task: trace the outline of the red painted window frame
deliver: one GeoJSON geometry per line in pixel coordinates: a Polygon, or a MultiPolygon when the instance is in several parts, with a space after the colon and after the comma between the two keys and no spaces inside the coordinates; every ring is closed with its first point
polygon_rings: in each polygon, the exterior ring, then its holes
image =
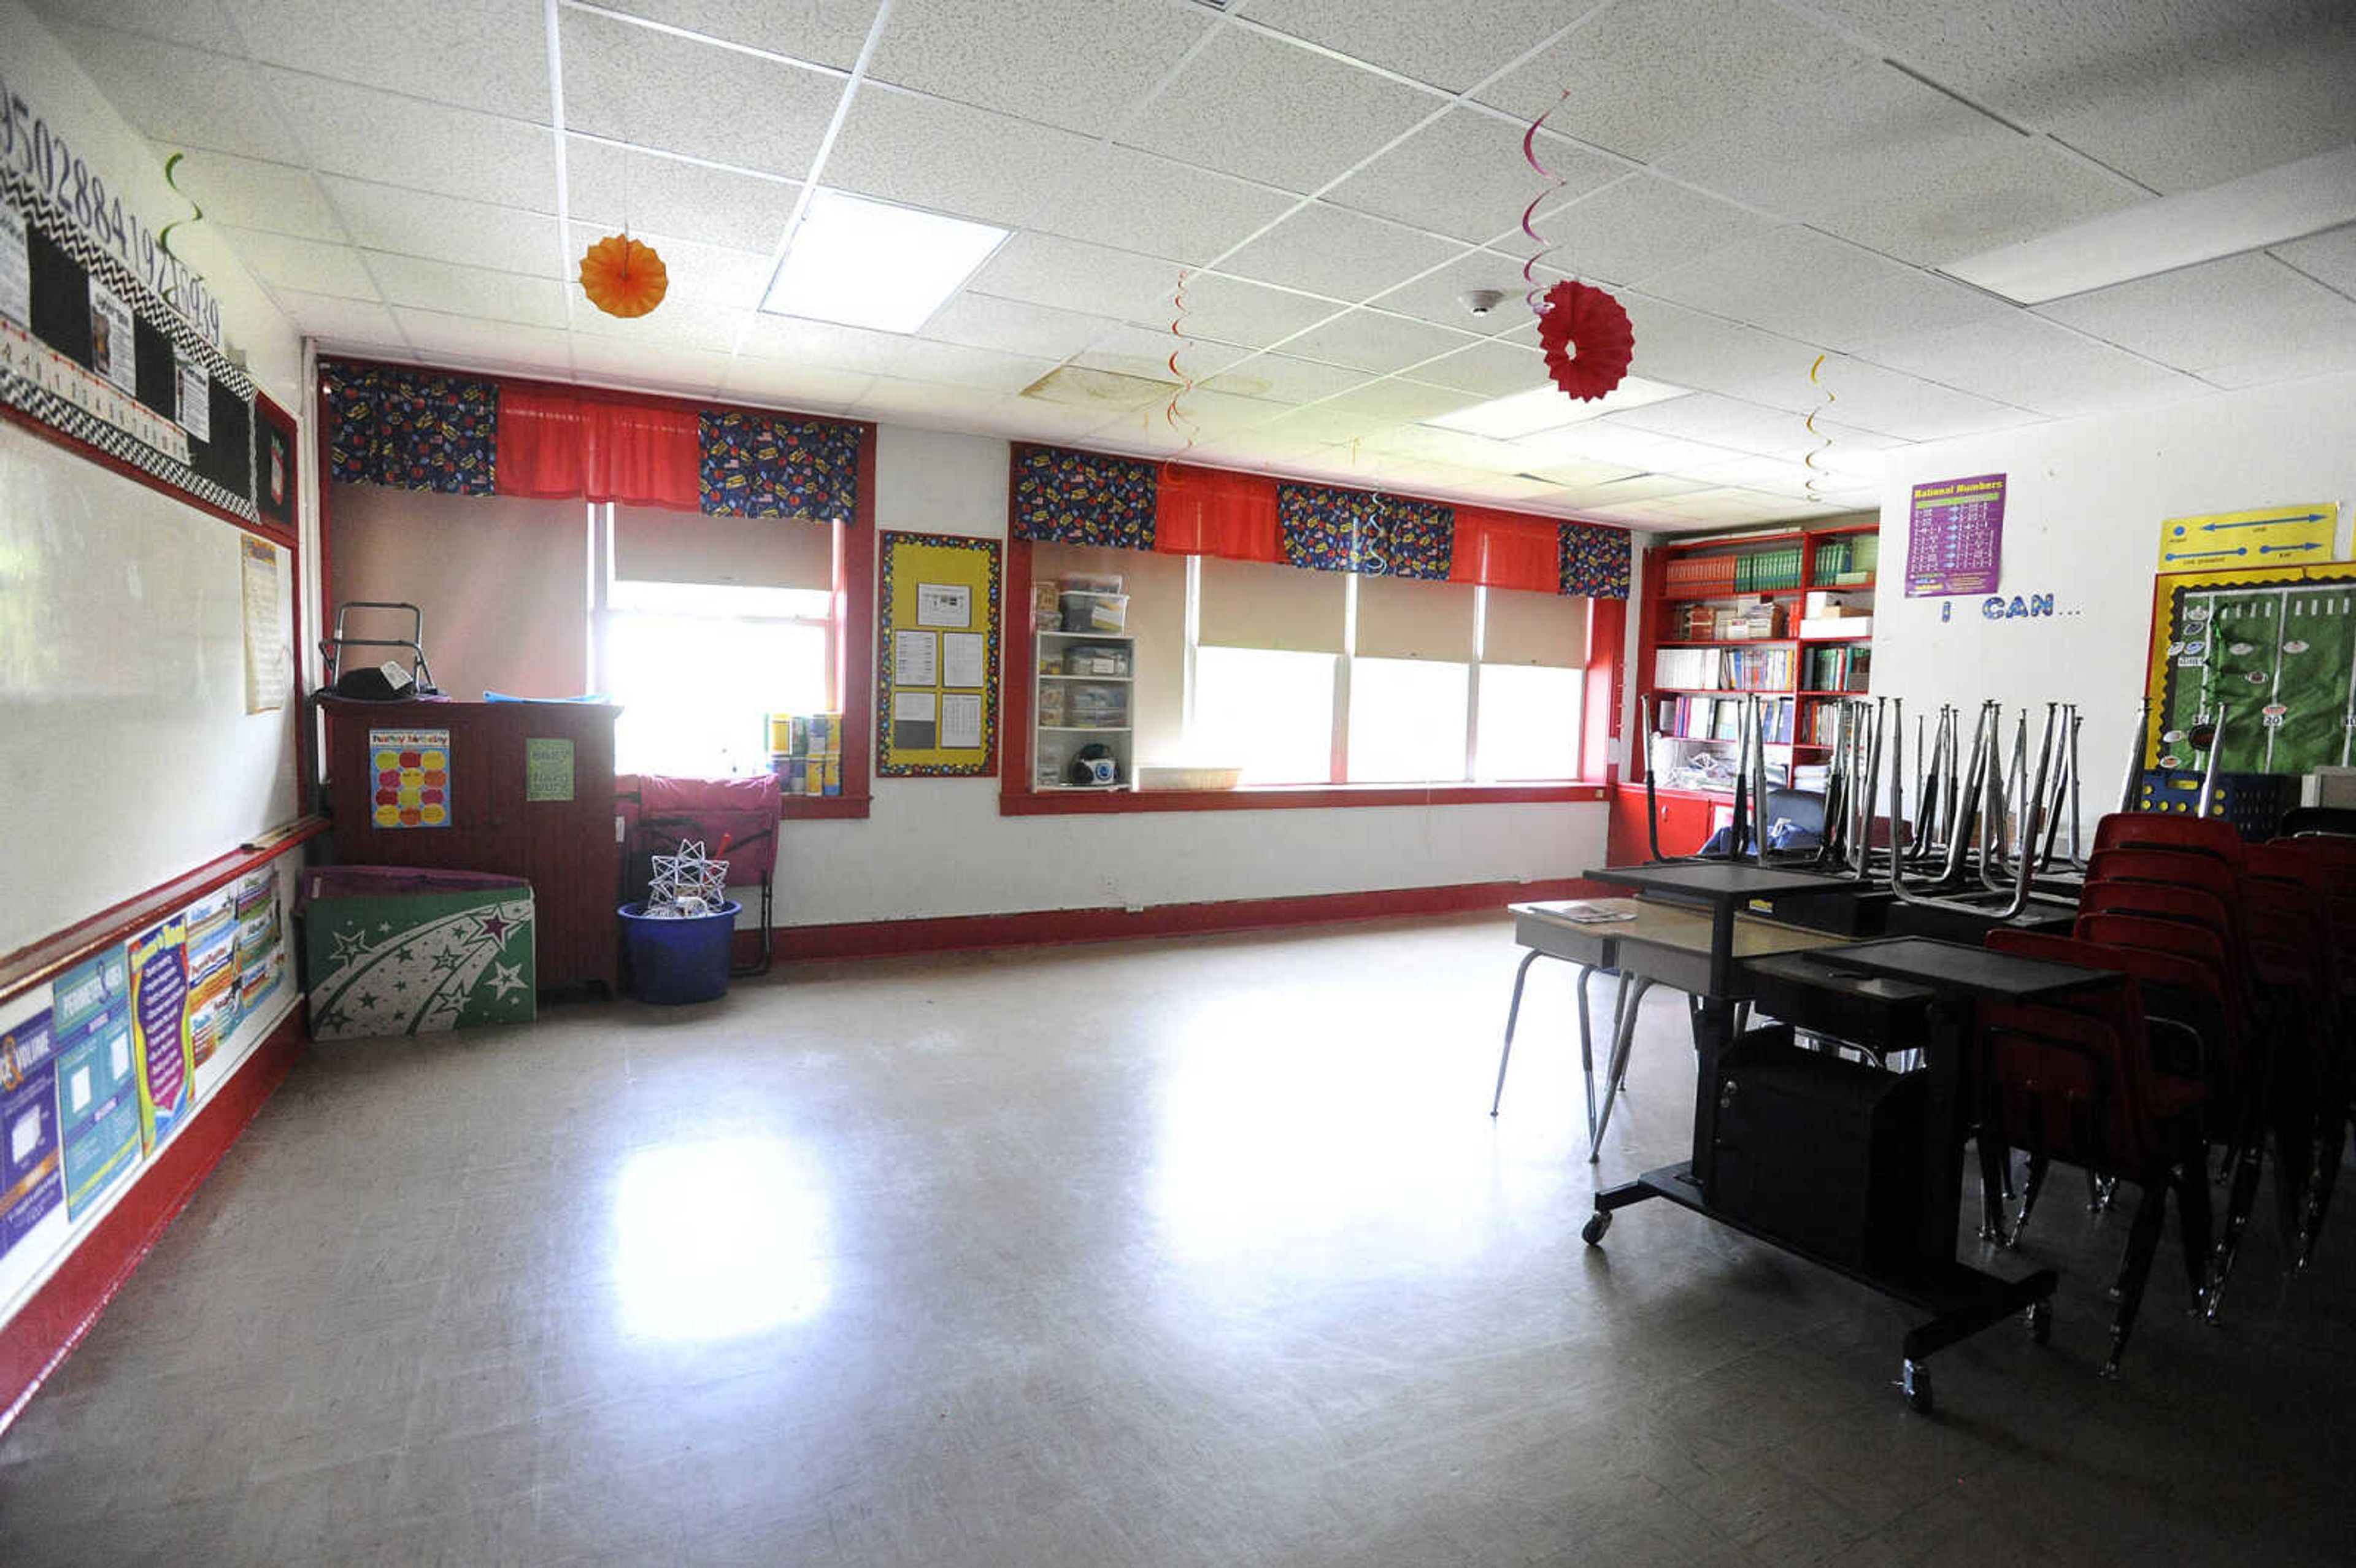
{"type": "Polygon", "coordinates": [[[1622,687],[1626,606],[1623,600],[1591,600],[1589,613],[1580,781],[1418,785],[1322,784],[1198,791],[1039,791],[1033,787],[1032,671],[1035,665],[1035,637],[1027,606],[1032,567],[1032,541],[1009,537],[1005,559],[1005,613],[1000,809],[1001,816],[1117,814],[1155,812],[1449,805],[1607,801],[1616,768],[1610,759],[1611,742],[1619,732],[1618,697],[1622,687]]]}

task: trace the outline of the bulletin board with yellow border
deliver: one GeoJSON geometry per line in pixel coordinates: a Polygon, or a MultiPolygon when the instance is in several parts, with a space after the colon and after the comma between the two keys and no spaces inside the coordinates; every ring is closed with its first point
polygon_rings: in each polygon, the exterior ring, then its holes
{"type": "Polygon", "coordinates": [[[2150,769],[2204,768],[2207,752],[2195,743],[2195,731],[2222,710],[2226,719],[2218,769],[2224,773],[2303,774],[2319,766],[2356,763],[2356,563],[2163,574],[2156,581],[2147,690],[2150,704],[2143,762],[2150,769]]]}
{"type": "Polygon", "coordinates": [[[890,531],[880,534],[876,702],[877,770],[879,776],[991,776],[997,773],[1002,542],[992,539],[890,531]]]}

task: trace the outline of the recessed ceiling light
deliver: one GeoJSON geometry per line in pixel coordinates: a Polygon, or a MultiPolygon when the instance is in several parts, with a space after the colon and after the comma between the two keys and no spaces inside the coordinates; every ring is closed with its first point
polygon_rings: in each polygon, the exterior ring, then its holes
{"type": "Polygon", "coordinates": [[[1584,401],[1571,399],[1551,384],[1472,406],[1423,421],[1433,426],[1510,441],[1626,409],[1634,408],[1686,395],[1688,389],[1631,376],[1599,400],[1584,401]]]}
{"type": "Polygon", "coordinates": [[[2024,305],[2036,304],[2295,240],[2356,220],[2356,143],[2347,146],[2187,193],[2153,200],[1943,265],[1939,271],[2024,305]]]}
{"type": "Polygon", "coordinates": [[[900,333],[915,333],[1009,237],[1003,229],[822,189],[814,193],[762,304],[768,312],[900,333]]]}

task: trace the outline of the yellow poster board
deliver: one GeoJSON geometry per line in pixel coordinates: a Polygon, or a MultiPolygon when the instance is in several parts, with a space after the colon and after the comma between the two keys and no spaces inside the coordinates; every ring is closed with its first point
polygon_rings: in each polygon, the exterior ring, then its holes
{"type": "Polygon", "coordinates": [[[2224,715],[2220,772],[2291,774],[2356,762],[2356,563],[2326,563],[2314,566],[2163,575],[2156,581],[2147,688],[2149,703],[2143,765],[2169,771],[2205,767],[2207,726],[2224,715]]]}
{"type": "Polygon", "coordinates": [[[989,776],[996,773],[1002,548],[1000,540],[934,534],[884,532],[880,541],[876,701],[878,771],[880,776],[989,776]]]}
{"type": "Polygon", "coordinates": [[[2334,560],[2339,512],[2336,503],[2316,503],[2167,519],[2161,528],[2157,571],[2161,574],[2304,565],[2334,560]]]}

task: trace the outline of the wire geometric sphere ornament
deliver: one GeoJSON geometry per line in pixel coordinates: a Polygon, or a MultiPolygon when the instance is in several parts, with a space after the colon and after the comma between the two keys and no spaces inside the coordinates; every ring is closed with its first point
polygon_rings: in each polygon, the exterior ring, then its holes
{"type": "Polygon", "coordinates": [[[653,248],[621,234],[595,241],[584,254],[580,264],[579,282],[585,296],[604,313],[625,318],[640,317],[657,308],[668,292],[668,270],[653,248]]]}
{"type": "Polygon", "coordinates": [[[1563,282],[1547,290],[1539,316],[1539,336],[1550,378],[1568,396],[1586,401],[1601,398],[1621,384],[1633,359],[1633,334],[1626,311],[1611,293],[1577,282],[1563,282]]]}

